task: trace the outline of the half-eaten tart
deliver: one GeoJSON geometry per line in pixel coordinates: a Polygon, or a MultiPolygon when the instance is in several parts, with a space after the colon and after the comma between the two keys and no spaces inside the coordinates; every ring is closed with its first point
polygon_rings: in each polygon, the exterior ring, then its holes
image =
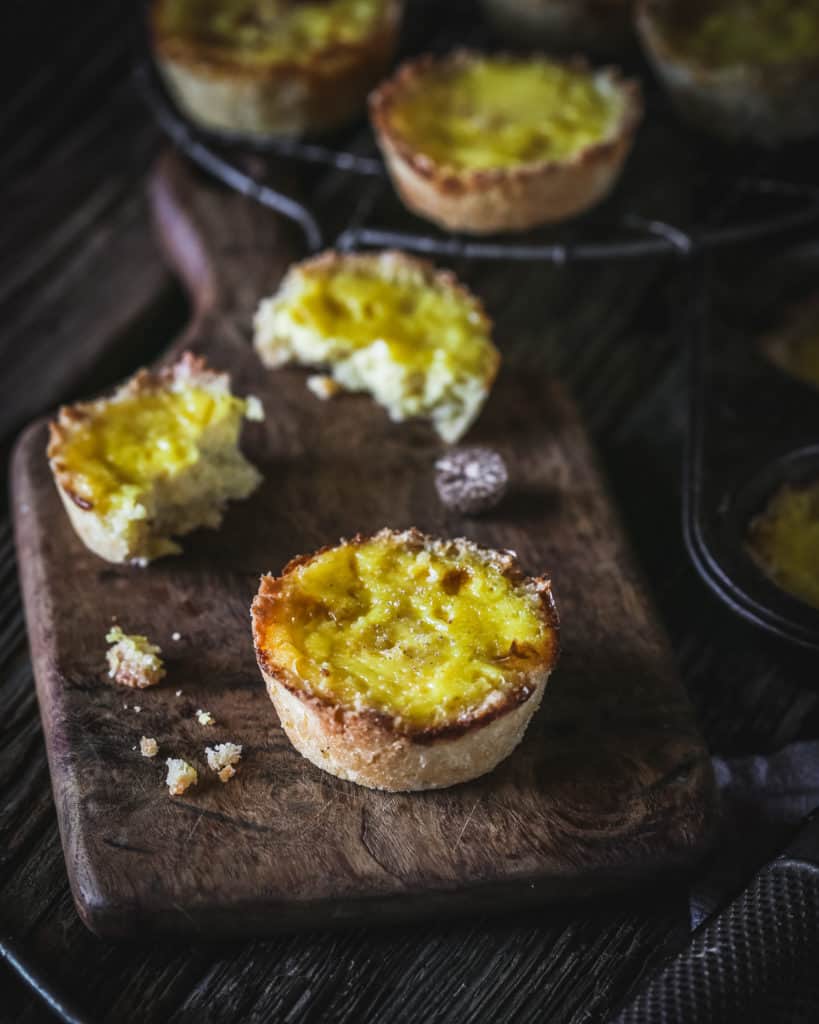
{"type": "MultiPolygon", "coordinates": [[[[327,368],[335,385],[349,391],[370,393],[398,423],[413,416],[427,418],[444,441],[454,442],[462,436],[480,412],[498,370],[500,356],[491,339],[491,324],[480,302],[449,273],[436,270],[432,264],[396,251],[365,254],[346,254],[328,252],[292,267],[275,295],[261,302],[255,318],[255,347],[265,365],[274,368],[288,363],[327,368]]],[[[325,388],[327,398],[335,389],[325,388]]]]}
{"type": "Polygon", "coordinates": [[[364,110],[367,93],[388,68],[396,46],[403,0],[152,0],[151,31],[158,67],[176,103],[194,121],[204,128],[253,137],[286,136],[325,132],[340,126],[364,110]]]}
{"type": "Polygon", "coordinates": [[[601,200],[613,187],[629,151],[643,110],[638,83],[623,79],[615,69],[592,70],[581,60],[563,63],[540,57],[488,56],[461,50],[441,58],[428,55],[403,65],[393,77],[378,87],[370,98],[371,120],[397,192],[407,207],[447,229],[476,234],[520,230],[574,216],[601,200]]]}
{"type": "Polygon", "coordinates": [[[228,375],[210,370],[204,361],[186,353],[174,364],[155,372],[142,369],[110,397],[61,408],[56,421],[51,423],[47,453],[58,492],[75,530],[87,548],[110,562],[144,564],[163,555],[178,553],[181,549],[174,539],[200,527],[219,527],[227,501],[249,497],[261,480],[261,476],[239,451],[239,436],[243,419],[261,419],[264,413],[257,398],[242,399],[231,394],[228,375]]]}
{"type": "Polygon", "coordinates": [[[702,128],[727,141],[744,140],[770,145],[819,135],[819,0],[665,0],[638,0],[637,24],[646,52],[681,114],[702,128]]]}
{"type": "Polygon", "coordinates": [[[364,786],[394,791],[440,788],[469,780],[489,772],[516,748],[539,704],[558,653],[558,621],[548,578],[525,578],[513,554],[481,548],[466,539],[437,540],[413,530],[397,532],[386,529],[368,538],[360,537],[291,561],[280,577],[264,576],[252,607],[253,633],[258,663],[285,733],[299,752],[324,771],[364,786]]]}
{"type": "Polygon", "coordinates": [[[530,47],[534,45],[563,52],[591,52],[599,54],[615,54],[627,48],[633,37],[633,0],[483,0],[483,6],[492,24],[510,41],[530,47]]]}

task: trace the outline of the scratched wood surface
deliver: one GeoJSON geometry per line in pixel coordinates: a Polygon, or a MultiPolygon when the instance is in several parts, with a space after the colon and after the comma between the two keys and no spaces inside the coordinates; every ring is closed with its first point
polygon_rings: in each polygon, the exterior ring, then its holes
{"type": "Polygon", "coordinates": [[[231,509],[220,532],[201,532],[185,543],[185,555],[141,569],[108,565],[82,547],[63,514],[43,456],[45,425],[38,422],[23,435],[14,462],[14,507],[25,604],[67,865],[77,906],[85,921],[102,936],[125,936],[156,930],[243,935],[289,927],[505,907],[588,895],[692,865],[702,852],[712,812],[711,767],[672,658],[606,493],[577,413],[558,386],[542,375],[502,373],[471,439],[502,451],[515,484],[509,497],[493,514],[472,522],[448,513],[436,499],[431,469],[441,447],[424,424],[395,425],[365,396],[320,403],[307,391],[302,370],[264,373],[248,341],[257,298],[273,289],[290,255],[275,218],[196,179],[178,158],[166,157],[156,171],[151,195],[165,249],[193,295],[193,322],[166,358],[188,348],[231,373],[239,392],[258,394],[268,412],[264,425],[249,427],[245,447],[266,478],[258,494],[231,509]],[[563,654],[544,703],[520,748],[493,773],[468,785],[428,794],[383,795],[331,778],[301,758],[283,736],[256,669],[248,629],[248,607],[260,572],[279,569],[293,555],[382,524],[470,537],[487,546],[515,549],[528,573],[551,572],[563,623],[563,654]],[[169,673],[162,686],[136,695],[106,681],[103,637],[113,616],[129,631],[145,632],[167,651],[169,673]],[[246,751],[237,780],[224,787],[202,768],[204,745],[219,740],[241,741],[246,751]],[[164,756],[187,756],[200,766],[201,785],[172,801],[162,785],[164,756]],[[157,737],[163,757],[148,762],[133,749],[141,734],[157,737]],[[211,711],[217,724],[204,729],[194,718],[198,707],[211,711]]]}

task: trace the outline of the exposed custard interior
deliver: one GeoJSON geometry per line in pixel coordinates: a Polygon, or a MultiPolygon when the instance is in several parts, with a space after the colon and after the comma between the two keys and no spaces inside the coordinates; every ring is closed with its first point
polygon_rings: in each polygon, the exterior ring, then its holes
{"type": "Polygon", "coordinates": [[[779,587],[814,607],[819,608],[819,482],[806,487],[784,486],[772,497],[763,513],[751,525],[749,540],[750,550],[758,564],[779,587]]]}
{"type": "Polygon", "coordinates": [[[274,651],[276,663],[288,665],[314,693],[350,709],[372,709],[396,716],[413,726],[436,727],[457,721],[459,717],[486,706],[514,686],[507,677],[511,669],[531,667],[536,659],[550,652],[555,637],[541,617],[538,596],[522,589],[472,553],[458,556],[417,550],[376,537],[361,544],[345,544],[327,551],[284,576],[282,598],[273,621],[267,623],[266,647],[274,651]]]}
{"type": "Polygon", "coordinates": [[[190,39],[206,49],[228,52],[231,60],[250,66],[261,66],[285,61],[303,63],[318,53],[332,47],[356,44],[369,35],[378,25],[387,7],[387,0],[314,0],[306,2],[295,0],[165,0],[158,6],[157,27],[161,34],[190,39]]]}
{"type": "Polygon", "coordinates": [[[72,489],[103,515],[114,505],[132,500],[158,478],[171,479],[200,460],[202,436],[211,429],[218,430],[222,439],[228,431],[237,441],[242,420],[247,410],[247,401],[227,393],[215,394],[202,388],[188,387],[180,390],[160,390],[109,402],[93,413],[80,428],[70,434],[60,453],[65,470],[72,474],[72,489]]]}
{"type": "Polygon", "coordinates": [[[326,272],[313,272],[303,275],[297,293],[286,298],[289,317],[295,325],[313,330],[330,344],[326,356],[331,362],[377,343],[387,346],[390,360],[407,369],[428,372],[435,367],[482,378],[494,360],[494,350],[489,339],[488,326],[476,303],[464,293],[443,285],[431,283],[419,273],[380,274],[376,263],[362,262],[347,269],[335,268],[326,272]]]}
{"type": "Polygon", "coordinates": [[[687,52],[698,58],[706,65],[722,67],[743,64],[774,64],[819,56],[819,0],[728,0],[714,6],[691,24],[679,32],[680,42],[687,52]]]}
{"type": "Polygon", "coordinates": [[[609,136],[623,111],[624,100],[618,91],[591,73],[543,60],[477,59],[461,65],[442,65],[429,70],[397,98],[390,114],[393,130],[417,152],[440,164],[463,170],[479,170],[566,159],[609,136]]]}

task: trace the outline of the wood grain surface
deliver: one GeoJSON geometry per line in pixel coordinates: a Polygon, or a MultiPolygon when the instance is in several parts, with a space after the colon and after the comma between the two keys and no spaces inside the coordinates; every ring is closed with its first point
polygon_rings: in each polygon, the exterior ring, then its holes
{"type": "Polygon", "coordinates": [[[395,425],[369,399],[356,395],[321,404],[306,390],[303,371],[263,372],[249,344],[249,320],[258,298],[275,286],[290,253],[274,219],[197,181],[176,158],[167,158],[153,178],[154,207],[166,249],[194,296],[193,322],[167,358],[187,347],[232,373],[237,390],[258,394],[267,410],[266,424],[247,428],[246,451],[266,476],[259,493],[231,509],[220,532],[199,532],[185,543],[185,554],[142,570],[105,564],[81,546],[61,510],[44,458],[45,424],[30,427],[17,448],[14,469],[16,526],[26,608],[53,783],[72,890],[82,917],[99,935],[126,936],[152,929],[214,935],[259,933],[296,926],[504,907],[587,895],[690,865],[702,851],[712,808],[710,765],[661,628],[652,612],[574,408],[555,385],[541,376],[503,373],[471,438],[500,449],[509,464],[515,488],[502,506],[485,520],[463,521],[446,512],[435,499],[431,468],[440,446],[423,424],[395,425]],[[322,773],[296,754],[281,731],[256,669],[248,629],[248,607],[260,572],[279,569],[292,555],[384,524],[470,537],[483,544],[516,549],[527,572],[551,571],[563,623],[563,657],[520,750],[487,778],[435,794],[389,795],[363,790],[322,773]],[[167,652],[168,677],[159,688],[136,694],[106,680],[103,637],[114,616],[129,631],[145,632],[167,652]],[[243,743],[246,752],[237,780],[224,787],[202,767],[205,744],[227,740],[243,743]],[[164,756],[186,756],[200,766],[200,786],[171,801],[162,785],[164,756]],[[158,738],[162,756],[151,763],[133,749],[142,734],[158,738]],[[216,725],[203,729],[194,716],[200,706],[214,714],[216,725]]]}

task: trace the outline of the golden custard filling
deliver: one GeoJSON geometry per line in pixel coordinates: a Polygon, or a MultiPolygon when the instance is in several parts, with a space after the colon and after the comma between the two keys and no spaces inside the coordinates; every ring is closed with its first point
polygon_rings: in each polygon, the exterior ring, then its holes
{"type": "Polygon", "coordinates": [[[208,432],[217,431],[220,437],[237,443],[243,417],[249,413],[249,401],[224,393],[213,393],[203,388],[189,387],[177,391],[159,390],[106,403],[69,436],[61,452],[64,471],[72,475],[72,491],[102,514],[121,504],[133,501],[156,480],[171,480],[197,463],[201,457],[203,439],[208,432]]]}
{"type": "Polygon", "coordinates": [[[159,5],[157,27],[162,35],[185,37],[208,49],[230,53],[230,59],[249,66],[260,66],[284,62],[306,63],[322,51],[358,44],[377,28],[389,6],[388,0],[271,0],[165,0],[159,5]]]}
{"type": "Polygon", "coordinates": [[[343,358],[377,343],[386,347],[391,361],[410,370],[428,372],[435,366],[454,372],[481,376],[493,362],[493,350],[487,334],[485,319],[478,308],[465,294],[452,288],[436,287],[420,277],[409,275],[391,278],[380,275],[371,267],[363,267],[305,275],[298,293],[288,300],[289,314],[294,324],[315,332],[327,341],[330,347],[328,355],[331,360],[343,358]]]}
{"type": "Polygon", "coordinates": [[[343,544],[322,553],[283,576],[280,609],[275,622],[266,624],[265,646],[274,651],[277,664],[286,664],[311,693],[348,709],[379,711],[416,727],[440,727],[496,704],[516,685],[509,673],[532,667],[551,651],[554,640],[551,628],[544,622],[538,595],[520,587],[474,553],[418,550],[376,537],[362,543],[343,544]]]}
{"type": "Polygon", "coordinates": [[[715,6],[687,28],[679,30],[679,38],[686,51],[707,65],[722,67],[745,64],[775,64],[819,57],[819,0],[728,0],[715,6]]]}
{"type": "Polygon", "coordinates": [[[457,64],[443,64],[424,72],[406,91],[398,94],[390,114],[392,128],[412,149],[438,164],[461,170],[481,170],[568,159],[609,136],[623,111],[624,99],[612,84],[593,73],[544,60],[519,60],[480,58],[457,64]]]}
{"type": "Polygon", "coordinates": [[[749,549],[755,560],[770,579],[784,590],[815,608],[819,608],[819,482],[804,487],[783,486],[771,499],[762,514],[752,522],[749,532],[749,549]]]}

